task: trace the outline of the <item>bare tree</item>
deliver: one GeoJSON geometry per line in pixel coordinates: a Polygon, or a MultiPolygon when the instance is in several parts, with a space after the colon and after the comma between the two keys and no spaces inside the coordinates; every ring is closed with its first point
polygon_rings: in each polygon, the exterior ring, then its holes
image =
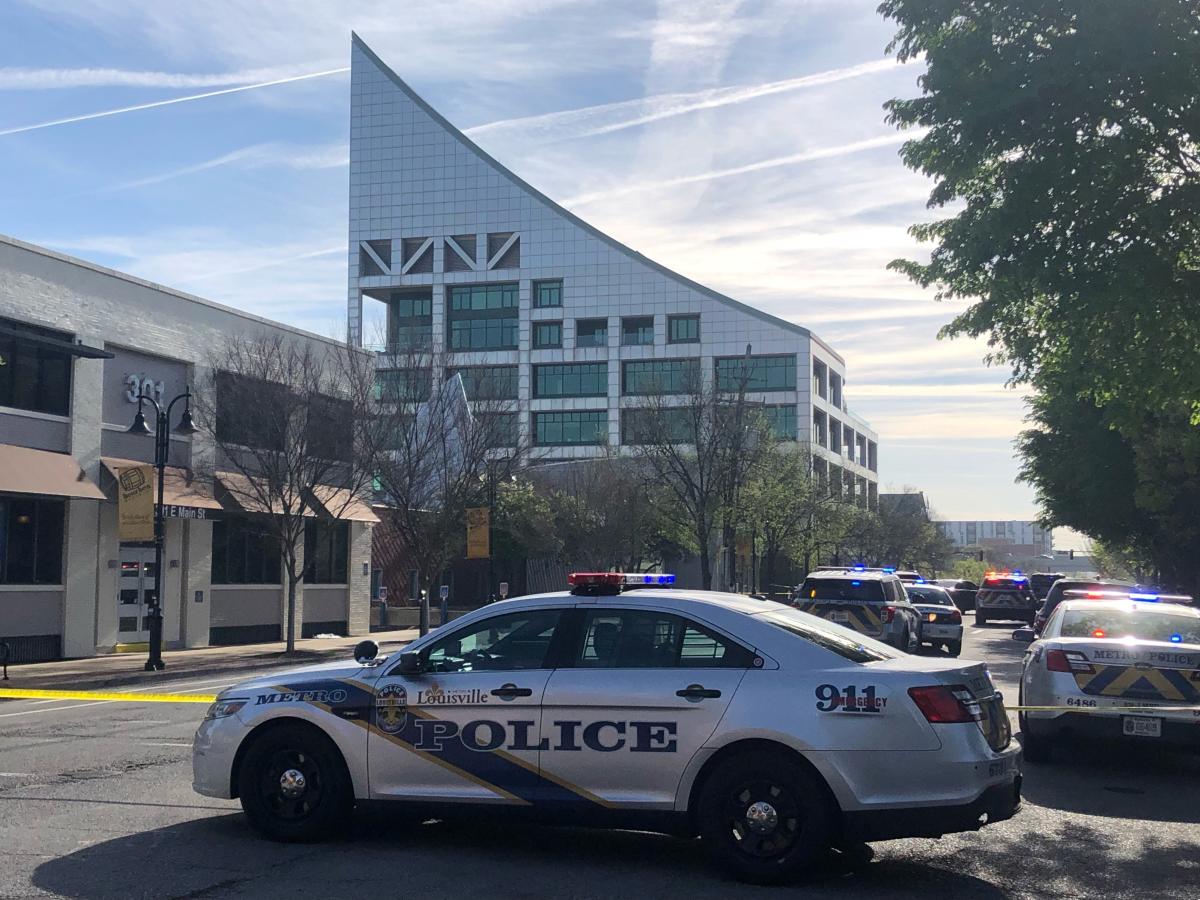
{"type": "Polygon", "coordinates": [[[378,408],[374,438],[378,485],[387,507],[381,537],[392,566],[418,571],[422,584],[431,584],[464,551],[467,508],[493,505],[497,485],[508,482],[524,458],[517,418],[515,366],[510,385],[507,372],[498,374],[495,367],[459,368],[451,356],[420,349],[395,349],[389,367],[378,370],[378,408]]]}
{"type": "Polygon", "coordinates": [[[297,589],[304,577],[302,549],[306,522],[320,514],[342,519],[354,505],[370,497],[373,469],[373,372],[369,355],[342,344],[320,342],[274,333],[232,335],[209,359],[209,373],[195,400],[200,425],[215,444],[214,474],[237,503],[250,514],[262,533],[278,544],[287,591],[286,651],[294,652],[297,589]]]}
{"type": "Polygon", "coordinates": [[[703,589],[712,589],[711,541],[719,520],[723,520],[723,537],[731,544],[741,491],[755,459],[769,443],[769,430],[762,413],[747,401],[745,377],[736,391],[722,390],[719,381],[707,379],[697,370],[679,383],[656,391],[650,384],[642,404],[622,410],[625,443],[632,444],[634,455],[642,462],[649,484],[663,487],[672,495],[681,526],[687,529],[695,543],[699,557],[703,589]]]}

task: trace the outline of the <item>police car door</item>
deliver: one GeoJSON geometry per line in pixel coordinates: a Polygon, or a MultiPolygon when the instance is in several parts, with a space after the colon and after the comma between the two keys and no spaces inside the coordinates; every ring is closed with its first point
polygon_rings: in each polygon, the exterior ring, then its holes
{"type": "Polygon", "coordinates": [[[551,675],[543,703],[541,766],[543,785],[540,804],[592,804],[607,806],[671,809],[685,765],[713,734],[755,654],[707,626],[668,611],[606,603],[601,607],[581,605],[574,647],[564,651],[564,665],[551,675]]]}
{"type": "Polygon", "coordinates": [[[453,631],[423,649],[421,674],[403,677],[394,666],[378,683],[368,747],[371,798],[376,799],[442,800],[523,804],[531,802],[537,781],[540,705],[550,672],[545,666],[553,638],[565,610],[534,607],[481,619],[453,631]]]}

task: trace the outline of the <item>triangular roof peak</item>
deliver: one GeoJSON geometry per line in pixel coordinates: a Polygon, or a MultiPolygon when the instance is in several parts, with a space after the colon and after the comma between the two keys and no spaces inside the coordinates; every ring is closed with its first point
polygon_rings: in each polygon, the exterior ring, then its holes
{"type": "Polygon", "coordinates": [[[716,291],[681,274],[649,258],[617,240],[589,223],[547,196],[510,170],[485,151],[435,109],[389,67],[356,32],[351,31],[352,46],[362,52],[364,56],[418,107],[457,141],[486,164],[521,189],[584,231],[634,260],[691,289],[772,325],[812,339],[839,362],[843,362],[842,357],[807,328],[777,317],[716,291]]]}

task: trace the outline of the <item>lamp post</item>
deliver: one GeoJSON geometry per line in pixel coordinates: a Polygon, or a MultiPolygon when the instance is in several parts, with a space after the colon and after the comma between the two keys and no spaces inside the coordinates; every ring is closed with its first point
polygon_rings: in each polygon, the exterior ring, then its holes
{"type": "Polygon", "coordinates": [[[138,410],[127,433],[155,437],[154,464],[157,476],[157,491],[154,508],[154,534],[155,560],[153,601],[148,611],[150,637],[148,657],[144,667],[145,671],[158,671],[166,668],[161,656],[162,644],[162,573],[165,523],[163,498],[166,467],[168,463],[170,446],[169,417],[176,403],[183,399],[185,404],[179,424],[175,430],[175,434],[190,435],[197,432],[190,410],[190,392],[186,391],[171,400],[165,409],[151,396],[143,392],[138,395],[138,410]],[[143,409],[145,401],[154,406],[156,426],[153,432],[148,427],[143,409]]]}

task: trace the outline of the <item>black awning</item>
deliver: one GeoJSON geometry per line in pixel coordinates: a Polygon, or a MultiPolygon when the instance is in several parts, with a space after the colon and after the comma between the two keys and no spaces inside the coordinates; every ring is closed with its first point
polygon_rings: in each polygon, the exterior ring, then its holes
{"type": "Polygon", "coordinates": [[[100,348],[90,347],[62,338],[58,338],[28,330],[21,327],[0,322],[0,336],[15,337],[25,342],[42,348],[55,350],[79,357],[93,359],[109,359],[114,358],[114,354],[100,348]]]}

